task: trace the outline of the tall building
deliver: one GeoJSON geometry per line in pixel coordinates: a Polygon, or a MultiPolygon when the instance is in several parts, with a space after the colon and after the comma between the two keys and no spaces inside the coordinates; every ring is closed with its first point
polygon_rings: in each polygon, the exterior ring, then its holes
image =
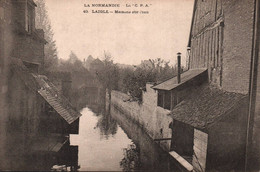
{"type": "Polygon", "coordinates": [[[70,133],[78,133],[79,117],[82,115],[74,109],[68,101],[49,80],[46,76],[42,75],[44,71],[44,45],[47,43],[44,38],[44,34],[43,30],[35,28],[35,11],[36,5],[33,0],[0,0],[0,113],[0,124],[1,128],[0,137],[0,157],[2,160],[0,164],[0,170],[31,170],[28,165],[28,158],[34,154],[38,155],[39,152],[45,152],[47,156],[51,152],[58,152],[65,144],[69,142],[68,137],[70,133]]]}

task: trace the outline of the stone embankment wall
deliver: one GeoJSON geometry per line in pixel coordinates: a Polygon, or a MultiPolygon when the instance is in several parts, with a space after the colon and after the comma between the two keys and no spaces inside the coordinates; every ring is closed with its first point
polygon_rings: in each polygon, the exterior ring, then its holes
{"type": "MultiPolygon", "coordinates": [[[[172,118],[168,115],[170,111],[157,106],[157,95],[156,91],[150,88],[151,84],[147,84],[147,88],[145,92],[143,92],[143,103],[141,104],[135,101],[130,101],[130,96],[121,92],[117,91],[112,91],[111,102],[116,108],[122,112],[129,118],[141,126],[144,130],[152,139],[171,138],[172,136],[172,131],[169,127],[169,125],[172,121],[172,118]]],[[[170,144],[171,140],[167,140],[158,142],[164,150],[169,151],[170,149],[170,144]]]]}

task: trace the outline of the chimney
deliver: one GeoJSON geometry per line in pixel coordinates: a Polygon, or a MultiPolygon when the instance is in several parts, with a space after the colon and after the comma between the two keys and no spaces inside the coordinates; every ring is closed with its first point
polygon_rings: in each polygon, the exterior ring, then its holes
{"type": "Polygon", "coordinates": [[[177,56],[178,70],[177,78],[178,82],[178,85],[181,81],[181,53],[179,52],[178,51],[177,56]]]}

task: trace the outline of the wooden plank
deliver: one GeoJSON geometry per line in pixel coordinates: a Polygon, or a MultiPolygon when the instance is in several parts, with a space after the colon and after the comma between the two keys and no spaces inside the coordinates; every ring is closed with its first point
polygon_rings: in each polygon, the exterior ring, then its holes
{"type": "Polygon", "coordinates": [[[219,45],[218,50],[219,51],[218,54],[218,67],[222,66],[221,65],[221,61],[222,51],[222,30],[221,26],[219,26],[218,31],[218,38],[219,36],[218,41],[219,41],[218,44],[219,45]]]}
{"type": "Polygon", "coordinates": [[[159,139],[154,139],[154,141],[161,141],[168,140],[172,140],[172,138],[161,138],[159,139]]]}
{"type": "Polygon", "coordinates": [[[206,48],[207,43],[206,45],[206,40],[207,36],[205,32],[203,35],[203,66],[205,69],[206,65],[206,50],[207,46],[206,48]]]}
{"type": "Polygon", "coordinates": [[[194,51],[193,44],[193,38],[191,41],[191,45],[190,49],[191,47],[190,51],[189,64],[188,65],[190,66],[188,66],[190,70],[191,66],[194,52],[192,51],[194,51]]]}
{"type": "Polygon", "coordinates": [[[197,46],[196,51],[196,59],[195,62],[196,60],[195,67],[196,68],[198,68],[198,64],[199,52],[199,38],[197,38],[197,44],[196,48],[197,46]]]}
{"type": "Polygon", "coordinates": [[[198,68],[200,63],[201,53],[201,36],[199,36],[198,39],[198,50],[197,63],[196,67],[198,68]]]}
{"type": "Polygon", "coordinates": [[[194,165],[194,169],[195,168],[199,171],[205,171],[206,167],[206,162],[202,162],[202,161],[197,159],[195,155],[193,155],[193,159],[192,164],[194,165]]]}
{"type": "Polygon", "coordinates": [[[208,68],[208,32],[205,32],[205,67],[208,68]]]}
{"type": "Polygon", "coordinates": [[[198,157],[198,155],[194,156],[196,155],[193,155],[193,159],[197,161],[198,163],[199,161],[200,166],[205,169],[206,165],[206,157],[201,158],[203,157],[198,157]]]}
{"type": "Polygon", "coordinates": [[[205,138],[208,138],[208,134],[204,132],[197,129],[194,129],[194,137],[203,138],[201,137],[205,138]]]}
{"type": "Polygon", "coordinates": [[[220,27],[218,27],[214,30],[216,30],[215,37],[216,37],[215,42],[215,58],[216,56],[215,61],[215,66],[217,69],[218,65],[219,51],[219,29],[218,28],[220,27]]]}
{"type": "Polygon", "coordinates": [[[223,56],[222,58],[223,52],[223,28],[224,27],[220,26],[220,69],[221,67],[220,72],[220,86],[222,86],[222,80],[223,66],[223,56]]]}
{"type": "Polygon", "coordinates": [[[200,62],[200,66],[198,67],[202,68],[204,63],[204,55],[203,51],[204,47],[204,34],[202,34],[201,37],[201,48],[200,52],[201,50],[200,62]]]}
{"type": "Polygon", "coordinates": [[[208,43],[207,48],[207,67],[209,70],[210,65],[209,61],[210,63],[210,33],[212,32],[208,31],[207,34],[208,32],[207,36],[208,34],[207,39],[208,43]]]}
{"type": "Polygon", "coordinates": [[[205,155],[206,155],[207,151],[207,144],[204,144],[202,141],[201,144],[197,144],[193,146],[194,152],[195,150],[198,154],[205,155]]]}
{"type": "Polygon", "coordinates": [[[195,68],[196,59],[197,53],[197,41],[195,37],[194,41],[194,45],[193,49],[194,47],[194,52],[193,59],[192,68],[195,68]]]}
{"type": "Polygon", "coordinates": [[[211,63],[213,68],[215,68],[215,57],[216,59],[215,54],[215,30],[214,28],[212,35],[213,36],[212,43],[212,55],[213,59],[212,57],[212,62],[211,63]]]}
{"type": "Polygon", "coordinates": [[[194,52],[193,57],[192,68],[194,68],[194,64],[196,60],[196,53],[197,49],[196,44],[196,38],[193,42],[194,46],[193,47],[194,52]]]}
{"type": "Polygon", "coordinates": [[[193,166],[187,161],[177,153],[174,151],[169,152],[169,154],[176,160],[184,167],[189,171],[193,171],[193,166]]]}
{"type": "Polygon", "coordinates": [[[196,138],[194,138],[194,145],[197,147],[205,146],[206,147],[207,146],[207,142],[202,141],[196,138]]]}
{"type": "Polygon", "coordinates": [[[196,171],[203,171],[203,169],[200,165],[196,159],[196,158],[193,157],[192,163],[195,170],[196,171]],[[202,169],[201,170],[201,168],[202,168],[202,169]]]}
{"type": "Polygon", "coordinates": [[[202,146],[194,145],[193,147],[194,151],[197,150],[198,151],[202,151],[206,153],[207,151],[207,146],[205,145],[206,146],[202,146]]]}
{"type": "MultiPolygon", "coordinates": [[[[209,31],[209,63],[208,61],[209,67],[208,68],[210,73],[211,71],[210,70],[211,66],[212,52],[212,31],[213,30],[209,31]]],[[[210,78],[211,80],[211,75],[209,76],[210,78]]]]}

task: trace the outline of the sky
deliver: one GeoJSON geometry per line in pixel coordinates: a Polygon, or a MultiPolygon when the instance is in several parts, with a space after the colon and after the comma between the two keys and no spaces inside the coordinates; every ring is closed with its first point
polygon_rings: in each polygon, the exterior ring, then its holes
{"type": "Polygon", "coordinates": [[[116,63],[131,64],[140,64],[141,60],[161,58],[167,61],[170,60],[173,65],[176,61],[177,52],[182,52],[182,64],[186,63],[186,51],[190,29],[193,6],[193,0],[46,0],[46,4],[54,35],[58,51],[59,58],[68,59],[71,50],[82,60],[90,55],[96,58],[102,58],[105,52],[110,53],[116,63]],[[93,7],[84,7],[84,4],[105,4],[121,4],[118,10],[143,11],[149,11],[149,14],[109,14],[91,13],[92,10],[116,10],[116,7],[111,8],[93,7]],[[148,4],[149,7],[131,7],[125,8],[126,4],[132,5],[133,4],[148,4]],[[88,10],[90,13],[83,13],[84,10],[88,10]]]}

